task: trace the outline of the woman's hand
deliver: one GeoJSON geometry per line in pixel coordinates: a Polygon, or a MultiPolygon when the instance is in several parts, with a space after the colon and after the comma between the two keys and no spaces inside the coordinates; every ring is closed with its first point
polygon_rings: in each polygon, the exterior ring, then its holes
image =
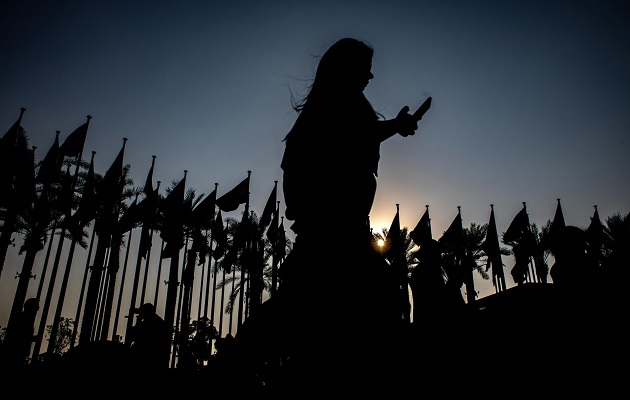
{"type": "Polygon", "coordinates": [[[409,112],[409,106],[404,106],[399,112],[395,119],[397,128],[397,131],[401,136],[406,137],[410,135],[414,135],[416,130],[418,129],[417,121],[415,119],[409,112]]]}

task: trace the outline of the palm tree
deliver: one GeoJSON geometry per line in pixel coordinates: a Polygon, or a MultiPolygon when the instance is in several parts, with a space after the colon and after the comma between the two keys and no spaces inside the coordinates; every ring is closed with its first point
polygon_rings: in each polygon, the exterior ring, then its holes
{"type": "Polygon", "coordinates": [[[27,196],[36,200],[26,202],[21,206],[23,211],[15,215],[14,227],[20,227],[20,231],[24,236],[23,242],[20,248],[19,254],[25,253],[25,256],[7,326],[7,333],[11,336],[22,309],[27,293],[36,254],[43,248],[46,238],[46,232],[51,221],[50,204],[50,194],[48,190],[43,191],[37,197],[35,193],[34,150],[31,150],[28,162],[21,170],[26,172],[24,178],[16,181],[20,185],[25,185],[24,193],[29,193],[27,196]]]}
{"type": "Polygon", "coordinates": [[[463,230],[464,253],[466,262],[462,265],[464,268],[464,281],[466,288],[467,302],[471,303],[475,301],[477,294],[474,286],[473,271],[477,271],[481,275],[484,280],[489,280],[489,276],[486,271],[480,263],[485,254],[482,247],[487,232],[488,224],[479,225],[475,223],[471,223],[470,227],[463,230]]]}
{"type": "Polygon", "coordinates": [[[227,303],[222,311],[226,314],[232,314],[236,311],[236,306],[241,293],[245,294],[246,286],[247,263],[249,255],[246,250],[244,244],[244,240],[245,230],[248,224],[247,219],[243,218],[239,221],[238,219],[231,217],[225,218],[226,226],[226,231],[228,240],[227,244],[226,255],[219,265],[221,269],[228,272],[232,272],[232,276],[226,276],[217,284],[217,288],[224,289],[230,284],[232,285],[229,295],[227,303]],[[236,272],[240,272],[237,277],[236,272]]]}
{"type": "MultiPolygon", "coordinates": [[[[64,227],[67,228],[68,235],[71,242],[60,289],[56,308],[52,323],[49,327],[49,340],[47,353],[50,354],[54,353],[57,345],[56,341],[59,336],[56,331],[61,328],[60,324],[63,319],[61,313],[63,309],[71,268],[73,264],[74,253],[77,244],[83,248],[87,248],[87,244],[85,240],[88,236],[84,229],[92,221],[93,216],[90,209],[93,209],[94,182],[96,178],[94,170],[94,158],[95,152],[92,152],[92,158],[88,167],[82,161],[80,165],[86,171],[78,171],[77,180],[77,190],[81,195],[79,202],[78,208],[72,216],[66,215],[68,219],[64,219],[64,227]]],[[[77,322],[75,320],[71,320],[73,325],[77,322]]]]}
{"type": "Polygon", "coordinates": [[[102,324],[100,330],[100,336],[101,340],[107,340],[113,307],[115,291],[115,286],[120,266],[120,251],[124,241],[124,235],[127,230],[118,228],[120,224],[120,220],[128,208],[127,201],[135,197],[140,189],[133,186],[133,181],[128,176],[130,166],[126,165],[123,169],[120,185],[122,186],[115,210],[115,223],[111,233],[111,242],[106,272],[107,281],[105,282],[106,292],[104,307],[104,311],[102,315],[102,324]]]}
{"type": "Polygon", "coordinates": [[[181,287],[178,308],[178,317],[176,317],[176,325],[175,329],[176,337],[176,352],[178,356],[180,366],[188,366],[191,361],[190,358],[188,342],[189,338],[187,334],[190,324],[190,315],[196,264],[198,259],[198,253],[207,254],[208,243],[206,237],[201,234],[201,223],[194,216],[193,210],[199,203],[202,200],[203,196],[196,197],[195,189],[189,188],[186,192],[184,199],[181,217],[183,224],[183,230],[185,238],[185,243],[193,242],[191,247],[185,246],[186,250],[183,271],[181,279],[181,287]]]}
{"type": "MultiPolygon", "coordinates": [[[[170,258],[170,265],[168,275],[167,291],[166,295],[164,317],[165,324],[170,331],[171,335],[175,333],[177,302],[177,295],[179,283],[179,269],[180,251],[184,244],[184,234],[183,215],[185,207],[185,202],[186,190],[185,188],[187,172],[185,169],[183,178],[178,182],[173,181],[171,187],[166,190],[166,197],[158,199],[158,215],[156,225],[156,229],[160,230],[160,236],[166,244],[162,250],[161,259],[166,258],[170,258]]],[[[170,346],[174,343],[169,343],[169,353],[170,351],[170,346]]],[[[174,363],[174,356],[170,361],[174,363]]]]}
{"type": "Polygon", "coordinates": [[[604,230],[603,247],[604,258],[602,262],[605,271],[612,280],[621,281],[625,282],[628,275],[630,266],[628,261],[628,257],[630,245],[630,213],[623,215],[620,213],[615,213],[606,218],[604,230]]]}
{"type": "MultiPolygon", "coordinates": [[[[409,289],[409,279],[410,275],[417,263],[414,250],[417,247],[409,234],[409,229],[403,226],[400,230],[400,236],[392,239],[400,241],[396,244],[389,244],[398,250],[390,255],[386,255],[385,258],[391,269],[394,277],[395,283],[400,299],[400,308],[402,319],[407,323],[411,323],[411,303],[409,289]]],[[[382,243],[386,245],[387,238],[390,233],[389,228],[383,227],[381,232],[372,232],[375,247],[378,243],[382,243]]]]}
{"type": "Polygon", "coordinates": [[[552,251],[550,247],[543,245],[548,241],[549,235],[553,221],[549,219],[539,230],[536,224],[531,223],[531,230],[534,236],[536,243],[535,251],[533,256],[537,283],[547,283],[549,272],[550,270],[548,260],[549,256],[552,255],[552,251]]]}

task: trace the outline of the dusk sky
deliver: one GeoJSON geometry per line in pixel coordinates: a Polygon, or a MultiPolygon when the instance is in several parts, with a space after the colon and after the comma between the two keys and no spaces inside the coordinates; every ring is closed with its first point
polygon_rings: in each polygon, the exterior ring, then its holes
{"type": "MultiPolygon", "coordinates": [[[[374,46],[373,79],[364,92],[376,111],[391,119],[405,104],[414,110],[430,95],[433,103],[414,137],[396,136],[382,144],[377,193],[370,219],[376,231],[389,226],[400,203],[401,225],[413,229],[429,204],[433,236],[438,239],[456,215],[460,205],[464,227],[488,222],[493,203],[498,230],[503,232],[526,201],[530,220],[540,227],[553,217],[559,197],[567,224],[586,228],[597,204],[601,218],[630,211],[630,3],[626,1],[515,0],[511,1],[342,1],[103,1],[9,1],[0,6],[0,135],[16,121],[22,106],[26,108],[22,123],[40,161],[53,143],[58,129],[62,140],[92,115],[83,155],[87,161],[94,150],[96,173],[105,173],[127,138],[124,161],[136,186],[143,185],[155,154],[154,180],[164,189],[187,174],[187,187],[208,195],[218,182],[218,196],[233,188],[251,172],[250,206],[259,216],[276,180],[283,211],[280,162],[284,148],[282,140],[297,117],[290,99],[304,96],[322,53],[339,38],[354,37],[374,46]]],[[[0,280],[0,326],[6,326],[22,261],[15,248],[11,249],[0,280]]],[[[323,222],[333,233],[343,225],[344,202],[328,192],[324,177],[311,188],[321,196],[339,202],[339,215],[323,222]]],[[[77,250],[73,291],[80,285],[86,250],[77,250]]],[[[480,297],[495,293],[491,283],[475,276],[480,297]]],[[[503,256],[508,287],[515,285],[510,275],[513,257],[503,256]]],[[[68,300],[63,316],[74,318],[75,301],[68,300]]],[[[33,272],[39,275],[44,255],[42,250],[33,272]]],[[[30,283],[29,297],[36,295],[38,279],[30,283]]],[[[243,208],[223,216],[239,218],[243,208]]]]}

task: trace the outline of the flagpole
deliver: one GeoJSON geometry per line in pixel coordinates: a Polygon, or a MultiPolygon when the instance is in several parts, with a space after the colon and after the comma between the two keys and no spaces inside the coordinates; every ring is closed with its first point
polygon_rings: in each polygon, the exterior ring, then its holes
{"type": "MultiPolygon", "coordinates": [[[[57,225],[55,224],[52,229],[49,243],[42,270],[40,274],[40,281],[39,283],[36,297],[38,300],[41,299],[41,295],[43,290],[43,287],[48,265],[49,259],[51,253],[54,236],[56,231],[57,225]]],[[[60,131],[56,129],[56,141],[58,142],[60,131]]]]}
{"type": "MultiPolygon", "coordinates": [[[[124,264],[122,274],[120,280],[120,285],[115,316],[114,323],[112,331],[112,338],[115,340],[117,334],[117,330],[120,313],[123,292],[128,262],[131,245],[132,233],[134,228],[132,227],[129,231],[129,235],[127,241],[127,245],[124,264]]],[[[137,192],[134,203],[137,204],[139,195],[137,192]]]]}
{"type": "MultiPolygon", "coordinates": [[[[535,281],[535,276],[534,267],[532,264],[532,258],[531,254],[528,253],[527,266],[527,278],[530,283],[535,281]]],[[[526,202],[522,202],[523,206],[524,209],[527,216],[527,232],[533,235],[533,233],[531,230],[531,223],[530,225],[529,217],[526,210],[526,202]]]]}
{"type": "Polygon", "coordinates": [[[106,172],[101,182],[101,186],[97,192],[99,198],[106,212],[96,219],[95,226],[100,228],[96,231],[99,237],[85,300],[84,314],[81,329],[81,337],[78,339],[80,344],[87,343],[99,336],[94,333],[96,323],[99,319],[97,314],[99,311],[98,303],[99,299],[99,292],[102,286],[103,273],[105,270],[106,255],[111,245],[111,227],[115,209],[116,202],[120,201],[122,189],[120,183],[123,176],[123,160],[127,139],[123,137],[123,145],[114,161],[106,172]]]}
{"type": "MultiPolygon", "coordinates": [[[[208,264],[206,280],[206,291],[204,309],[204,315],[208,318],[208,310],[210,291],[210,278],[212,274],[214,280],[215,275],[212,270],[213,248],[213,234],[211,228],[210,233],[209,241],[210,247],[208,258],[208,264]]],[[[214,205],[212,214],[214,219],[216,216],[216,200],[214,205]]],[[[215,195],[217,192],[218,184],[219,183],[215,182],[215,189],[214,187],[215,195]]],[[[213,304],[212,308],[214,311],[214,288],[212,292],[213,298],[213,304]]],[[[210,318],[211,323],[213,323],[213,318],[210,318]]]]}
{"type": "MultiPolygon", "coordinates": [[[[150,228],[146,252],[146,259],[145,263],[144,272],[143,283],[141,293],[140,304],[144,304],[145,300],[144,301],[147,288],[148,275],[150,264],[151,252],[153,245],[154,221],[157,208],[157,202],[160,185],[161,185],[161,181],[157,181],[157,186],[154,192],[154,201],[157,201],[151,206],[155,206],[150,210],[153,212],[152,217],[153,218],[150,222],[150,228]]],[[[156,291],[155,297],[154,306],[157,307],[157,286],[156,291]]],[[[157,277],[156,285],[159,285],[159,273],[157,277]]],[[[161,265],[161,257],[160,259],[160,267],[161,265]]],[[[152,157],[155,159],[155,156],[152,157]]],[[[143,225],[144,228],[144,222],[143,225]]]]}
{"type": "Polygon", "coordinates": [[[85,267],[79,299],[75,316],[71,342],[70,345],[70,349],[74,348],[78,331],[79,321],[81,316],[81,312],[87,283],[87,278],[89,274],[91,257],[96,234],[95,231],[95,227],[93,227],[88,253],[86,261],[85,267]]]}
{"type": "MultiPolygon", "coordinates": [[[[274,296],[278,287],[278,271],[279,263],[277,251],[278,240],[277,227],[273,227],[276,231],[276,235],[274,235],[271,245],[272,247],[272,281],[270,295],[272,297],[274,296]]],[[[274,212],[278,214],[280,209],[280,201],[277,201],[276,211],[274,212]]]]}
{"type": "MultiPolygon", "coordinates": [[[[281,273],[283,264],[286,254],[285,255],[286,240],[286,236],[283,223],[284,219],[284,215],[281,219],[280,226],[283,229],[279,231],[277,236],[277,240],[281,240],[280,246],[282,246],[282,256],[279,257],[278,268],[278,290],[282,284],[282,278],[281,280],[282,275],[281,273]],[[280,238],[280,234],[282,234],[282,238],[280,238]]],[[[276,254],[278,249],[276,247],[276,254]]],[[[278,210],[279,213],[279,207],[278,210]]]]}
{"type": "MultiPolygon", "coordinates": [[[[137,302],[137,294],[143,255],[139,248],[137,256],[131,292],[131,297],[127,314],[127,320],[125,332],[124,342],[126,346],[130,346],[131,342],[131,333],[133,326],[134,319],[133,317],[137,302]]],[[[147,229],[150,229],[146,225],[146,220],[144,220],[142,224],[141,233],[141,242],[139,246],[140,248],[142,245],[142,239],[147,229]]],[[[150,175],[155,163],[155,156],[153,156],[150,171],[150,175]]],[[[153,196],[153,193],[145,193],[145,196],[153,196]]],[[[147,249],[147,259],[148,259],[150,251],[147,249]]],[[[143,299],[142,297],[140,304],[143,304],[143,299]]],[[[157,307],[156,302],[153,306],[157,307]]],[[[159,188],[159,181],[158,183],[158,190],[159,188]]]]}
{"type": "MultiPolygon", "coordinates": [[[[147,287],[148,275],[150,265],[151,251],[152,245],[151,244],[147,250],[146,261],[145,261],[143,281],[142,287],[141,291],[140,304],[144,304],[147,287]]],[[[149,235],[149,239],[150,243],[152,243],[153,237],[153,228],[150,229],[149,235]]],[[[157,303],[157,290],[155,294],[154,305],[158,304],[157,303]]],[[[159,275],[158,273],[157,282],[159,285],[159,275]]],[[[161,267],[161,259],[159,264],[161,267]]]]}
{"type": "Polygon", "coordinates": [[[226,273],[225,268],[222,268],[222,281],[223,283],[221,287],[221,297],[219,315],[219,338],[223,337],[222,336],[223,324],[223,318],[224,320],[223,314],[225,298],[225,283],[226,273]]]}
{"type": "MultiPolygon", "coordinates": [[[[247,270],[251,265],[251,257],[247,257],[247,262],[250,264],[241,269],[241,289],[239,295],[237,323],[237,331],[242,324],[243,319],[243,315],[246,311],[244,304],[245,277],[248,276],[247,270]]],[[[250,193],[248,189],[247,196],[247,200],[245,206],[244,215],[246,222],[246,237],[244,251],[249,254],[251,250],[251,229],[252,223],[249,215],[250,201],[250,193]]],[[[248,181],[250,181],[252,171],[248,169],[248,181]]]]}
{"type": "Polygon", "coordinates": [[[495,292],[498,293],[502,291],[506,290],[506,284],[500,250],[500,246],[498,240],[496,229],[496,222],[493,204],[490,204],[491,210],[491,222],[494,228],[493,235],[494,240],[496,237],[497,246],[494,250],[495,253],[491,259],[492,266],[491,264],[493,278],[495,279],[495,292]]]}
{"type": "Polygon", "coordinates": [[[177,286],[178,286],[179,293],[176,311],[175,324],[175,338],[173,342],[173,352],[171,362],[171,367],[175,367],[175,359],[179,357],[177,349],[180,339],[181,332],[179,331],[180,327],[180,319],[182,303],[183,289],[184,273],[186,268],[186,264],[188,249],[188,236],[186,239],[184,247],[183,258],[181,267],[180,278],[177,286]]]}
{"type": "MultiPolygon", "coordinates": [[[[198,305],[197,320],[200,321],[201,319],[201,315],[202,305],[204,298],[204,283],[205,285],[204,277],[209,283],[209,277],[210,273],[206,273],[207,255],[206,255],[203,260],[200,280],[200,284],[198,300],[198,305]],[[208,275],[206,279],[206,274],[208,275]]],[[[207,239],[210,231],[206,229],[205,236],[207,239]]],[[[212,242],[210,238],[209,242],[210,250],[212,246],[212,242]]],[[[206,298],[206,306],[207,304],[207,296],[206,298]]]]}
{"type": "MultiPolygon", "coordinates": [[[[40,322],[38,331],[34,344],[31,358],[34,362],[38,360],[44,328],[46,321],[50,305],[51,297],[48,293],[52,293],[59,263],[59,258],[61,250],[63,247],[64,233],[63,229],[58,240],[57,256],[54,263],[52,275],[50,279],[48,290],[43,310],[40,314],[40,322]]],[[[46,276],[50,254],[54,240],[54,235],[57,227],[56,223],[52,228],[49,244],[43,267],[40,276],[40,280],[36,297],[37,301],[40,301],[46,276]]],[[[45,162],[55,145],[58,147],[60,131],[57,129],[53,147],[45,156],[44,160],[45,162]]],[[[42,168],[49,167],[42,162],[40,165],[40,171],[38,175],[42,173],[42,168]]],[[[51,154],[58,160],[60,154],[51,154]]],[[[47,178],[50,179],[59,180],[59,175],[55,175],[55,178],[47,178]]],[[[45,182],[43,186],[48,186],[52,182],[45,182]]]]}
{"type": "Polygon", "coordinates": [[[103,307],[107,281],[105,277],[107,270],[107,266],[111,253],[111,247],[108,246],[106,249],[106,254],[104,258],[104,262],[103,266],[98,273],[100,275],[99,282],[99,289],[97,299],[95,305],[95,313],[92,326],[92,330],[91,341],[96,341],[100,335],[99,333],[102,322],[103,307]]]}
{"type": "MultiPolygon", "coordinates": [[[[147,288],[148,276],[149,268],[150,266],[151,252],[153,245],[154,224],[152,220],[150,229],[148,243],[148,247],[146,253],[146,257],[142,290],[141,293],[141,304],[144,304],[144,301],[147,288]]],[[[155,291],[154,304],[157,308],[158,295],[160,275],[162,259],[161,261],[161,254],[160,252],[159,270],[157,274],[155,291]]],[[[156,197],[160,187],[161,181],[157,181],[156,197]]],[[[160,250],[163,251],[163,246],[160,250]]]]}
{"type": "MultiPolygon", "coordinates": [[[[59,298],[53,320],[53,325],[51,330],[47,352],[49,354],[53,354],[57,336],[58,328],[60,321],[64,303],[71,269],[72,268],[74,255],[77,242],[77,238],[73,237],[68,253],[68,257],[60,291],[59,298]]],[[[91,152],[93,157],[95,152],[91,152]]]]}
{"type": "MultiPolygon", "coordinates": [[[[233,301],[232,303],[232,307],[230,312],[229,321],[228,332],[232,337],[233,325],[233,320],[235,305],[233,301]]],[[[232,268],[232,288],[231,293],[234,293],[236,277],[236,269],[234,265],[232,268]]]]}
{"type": "MultiPolygon", "coordinates": [[[[208,271],[212,273],[212,290],[209,291],[212,293],[212,298],[210,310],[210,317],[211,323],[214,327],[215,317],[214,319],[215,313],[216,291],[216,286],[217,276],[216,276],[218,271],[216,267],[217,261],[214,262],[214,267],[212,267],[212,262],[213,256],[210,259],[210,267],[208,271]]],[[[207,309],[205,314],[208,315],[207,309]]]]}
{"type": "MultiPolygon", "coordinates": [[[[64,238],[66,230],[65,226],[68,221],[64,221],[62,227],[60,234],[55,257],[52,268],[51,274],[48,285],[46,296],[40,318],[39,328],[38,329],[32,355],[32,360],[37,360],[39,357],[41,344],[52,299],[53,292],[57,277],[57,274],[60,262],[61,255],[65,242],[64,238]]],[[[40,283],[45,279],[42,275],[40,283]]],[[[68,219],[68,216],[64,217],[68,219]]]]}
{"type": "MultiPolygon", "coordinates": [[[[158,265],[157,277],[154,300],[154,304],[158,303],[159,288],[160,286],[161,272],[163,260],[162,256],[164,252],[165,242],[166,241],[162,240],[161,245],[160,255],[160,259],[158,265]]],[[[164,284],[167,285],[169,281],[164,281],[164,284]]]]}

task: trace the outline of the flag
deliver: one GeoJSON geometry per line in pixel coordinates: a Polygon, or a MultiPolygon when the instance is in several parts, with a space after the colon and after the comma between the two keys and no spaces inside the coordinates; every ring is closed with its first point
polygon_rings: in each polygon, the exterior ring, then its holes
{"type": "Polygon", "coordinates": [[[74,200],[74,178],[70,172],[70,166],[68,166],[66,172],[61,175],[60,179],[61,187],[61,191],[59,196],[56,201],[58,209],[62,210],[66,218],[70,218],[71,217],[74,200]]]}
{"type": "Polygon", "coordinates": [[[593,216],[591,217],[591,221],[586,231],[587,237],[589,244],[597,243],[601,244],[603,230],[603,226],[598,213],[597,206],[594,206],[595,210],[593,216]]]}
{"type": "Polygon", "coordinates": [[[277,210],[274,210],[270,224],[266,234],[267,239],[272,243],[272,246],[275,246],[278,241],[278,222],[279,222],[277,210]]]}
{"type": "Polygon", "coordinates": [[[464,234],[461,215],[461,211],[458,206],[458,213],[447,230],[445,231],[443,235],[439,240],[441,244],[447,246],[445,247],[449,249],[453,247],[455,248],[459,248],[463,247],[464,234]]]}
{"type": "Polygon", "coordinates": [[[150,232],[157,217],[157,207],[159,195],[159,187],[150,192],[147,195],[138,205],[138,210],[142,224],[140,243],[138,251],[142,258],[146,258],[149,251],[152,245],[152,237],[150,232]]]}
{"type": "Polygon", "coordinates": [[[61,145],[59,149],[60,157],[68,156],[71,157],[75,157],[80,156],[83,151],[85,141],[91,116],[87,116],[88,120],[83,124],[74,130],[64,141],[61,145]]]}
{"type": "Polygon", "coordinates": [[[427,243],[432,240],[432,235],[430,219],[429,215],[428,204],[426,210],[421,218],[415,227],[410,233],[411,238],[415,244],[420,246],[425,243],[427,243]]]}
{"type": "Polygon", "coordinates": [[[283,218],[278,228],[278,232],[276,246],[276,255],[281,259],[285,257],[286,255],[286,234],[283,222],[283,218]]]}
{"type": "Polygon", "coordinates": [[[122,187],[120,184],[123,173],[123,161],[126,142],[124,138],[123,145],[114,161],[112,163],[106,172],[97,190],[97,193],[101,200],[108,200],[112,202],[118,201],[122,187]]]}
{"type": "Polygon", "coordinates": [[[8,130],[3,136],[0,140],[0,150],[2,157],[0,160],[4,160],[5,156],[10,156],[14,149],[20,131],[24,131],[21,125],[22,118],[26,108],[21,108],[21,112],[20,115],[16,121],[8,130]]]}
{"type": "Polygon", "coordinates": [[[12,150],[12,149],[16,142],[19,130],[22,128],[20,124],[21,116],[7,131],[0,140],[0,148],[5,149],[12,150]]]}
{"type": "Polygon", "coordinates": [[[143,190],[144,194],[148,196],[153,193],[153,175],[155,160],[156,156],[153,156],[152,160],[152,164],[148,173],[143,190]]]}
{"type": "Polygon", "coordinates": [[[596,265],[594,266],[599,266],[602,256],[602,248],[604,229],[598,213],[597,206],[594,206],[595,210],[590,223],[586,230],[587,248],[587,253],[592,261],[596,265]]]}
{"type": "Polygon", "coordinates": [[[494,211],[494,210],[491,204],[491,210],[490,219],[488,225],[485,239],[482,245],[482,249],[488,257],[489,259],[493,260],[500,255],[500,247],[497,230],[494,211]]]}
{"type": "Polygon", "coordinates": [[[141,215],[139,205],[136,197],[134,200],[125,211],[122,216],[118,222],[117,227],[119,233],[123,234],[133,229],[141,220],[141,215]]]}
{"type": "Polygon", "coordinates": [[[212,224],[211,229],[212,239],[216,242],[217,246],[213,252],[213,257],[215,261],[221,258],[225,253],[228,244],[227,241],[227,236],[224,228],[221,210],[219,210],[216,214],[212,224]]]}
{"type": "Polygon", "coordinates": [[[180,250],[183,245],[183,216],[185,205],[185,194],[186,174],[166,197],[163,201],[161,208],[164,218],[163,225],[160,236],[167,243],[162,254],[162,258],[170,258],[180,250]]]}
{"type": "Polygon", "coordinates": [[[247,206],[242,215],[241,221],[238,226],[234,235],[233,247],[237,249],[244,249],[251,240],[251,220],[247,206]]]}
{"type": "MultiPolygon", "coordinates": [[[[19,173],[19,167],[16,168],[15,163],[19,163],[23,162],[16,153],[19,148],[18,143],[21,136],[26,141],[26,133],[21,124],[22,116],[26,109],[21,107],[21,113],[16,121],[3,136],[0,140],[0,202],[4,203],[10,195],[13,179],[17,170],[19,173]]],[[[32,150],[26,148],[26,152],[20,155],[27,159],[32,150]]],[[[28,147],[25,141],[25,148],[28,147]]]]}
{"type": "Polygon", "coordinates": [[[549,231],[545,240],[544,247],[552,250],[552,253],[556,248],[556,246],[561,237],[563,231],[566,226],[561,206],[560,199],[557,199],[557,204],[555,214],[549,231]]]}
{"type": "Polygon", "coordinates": [[[148,173],[143,190],[145,197],[138,205],[138,209],[139,219],[142,223],[140,243],[138,251],[142,258],[146,258],[152,244],[152,236],[149,229],[152,229],[157,218],[157,210],[159,195],[159,187],[153,190],[153,175],[155,160],[155,155],[152,159],[152,164],[148,173]]]}
{"type": "Polygon", "coordinates": [[[391,224],[385,239],[383,254],[388,258],[395,258],[399,253],[402,247],[402,242],[401,233],[399,211],[397,207],[397,211],[391,224]]]}
{"type": "Polygon", "coordinates": [[[164,214],[165,218],[179,217],[179,215],[174,215],[181,212],[184,205],[185,195],[185,191],[186,177],[184,176],[173,188],[167,195],[162,202],[161,209],[164,214]]]}
{"type": "Polygon", "coordinates": [[[77,229],[81,229],[90,221],[96,217],[97,205],[95,199],[95,181],[94,158],[95,152],[92,152],[91,160],[88,171],[84,179],[78,209],[71,218],[71,226],[77,229]]]}
{"type": "Polygon", "coordinates": [[[557,201],[557,205],[551,230],[552,229],[558,229],[562,228],[566,226],[561,206],[560,200],[558,197],[557,201]]]}
{"type": "Polygon", "coordinates": [[[216,187],[209,195],[202,199],[193,210],[192,220],[195,225],[199,227],[204,226],[212,222],[215,213],[216,195],[216,187]]]}
{"type": "Polygon", "coordinates": [[[261,230],[265,229],[270,222],[271,222],[272,214],[274,214],[276,209],[277,193],[277,181],[275,181],[274,186],[270,195],[266,203],[261,216],[259,224],[261,230]]]}
{"type": "Polygon", "coordinates": [[[508,227],[507,231],[503,233],[503,242],[512,245],[512,249],[515,259],[515,264],[511,271],[511,274],[515,282],[519,285],[526,281],[531,257],[535,255],[537,244],[534,234],[531,229],[525,203],[523,203],[523,207],[514,218],[508,227]]]}
{"type": "Polygon", "coordinates": [[[231,190],[216,200],[216,204],[219,209],[225,212],[230,212],[236,210],[240,204],[247,203],[249,196],[249,184],[250,178],[249,176],[231,190]]]}
{"type": "Polygon", "coordinates": [[[59,147],[59,132],[58,130],[53,144],[48,151],[39,166],[37,177],[37,182],[41,183],[45,185],[49,185],[57,181],[61,173],[61,167],[59,147]]]}
{"type": "Polygon", "coordinates": [[[503,243],[514,242],[518,242],[522,236],[524,232],[529,231],[529,220],[526,209],[525,204],[522,209],[514,218],[508,227],[508,228],[503,234],[503,243]]]}

